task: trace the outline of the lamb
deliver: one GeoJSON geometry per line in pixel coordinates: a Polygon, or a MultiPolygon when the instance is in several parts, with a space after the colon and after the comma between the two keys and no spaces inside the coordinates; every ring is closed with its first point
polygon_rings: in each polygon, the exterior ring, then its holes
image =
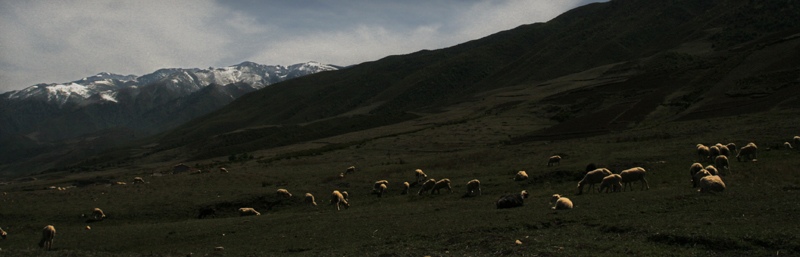
{"type": "Polygon", "coordinates": [[[306,193],[305,196],[305,202],[308,203],[309,203],[314,206],[318,206],[317,205],[315,202],[314,196],[310,193],[306,193]]]}
{"type": "Polygon", "coordinates": [[[571,209],[573,208],[573,204],[570,199],[563,197],[562,196],[558,194],[554,194],[551,199],[551,204],[555,204],[556,205],[550,209],[554,210],[571,209]]]}
{"type": "Polygon", "coordinates": [[[46,250],[50,250],[52,247],[53,242],[56,231],[54,227],[55,226],[49,225],[45,227],[44,228],[42,232],[42,238],[39,243],[38,245],[46,250]]]}
{"type": "Polygon", "coordinates": [[[704,176],[699,182],[700,190],[699,188],[698,192],[703,193],[711,193],[720,192],[724,191],[726,187],[724,183],[719,176],[704,176]]]}
{"type": "Polygon", "coordinates": [[[450,192],[451,193],[453,192],[450,183],[451,185],[451,181],[449,179],[445,178],[436,182],[433,186],[431,190],[431,194],[434,194],[434,192],[438,194],[440,194],[440,190],[444,188],[447,188],[450,192]]]}
{"type": "Polygon", "coordinates": [[[696,147],[698,156],[699,156],[700,160],[700,162],[702,162],[708,158],[710,154],[710,149],[706,146],[702,144],[698,144],[696,147]]]}
{"type": "Polygon", "coordinates": [[[355,172],[355,168],[354,166],[350,166],[346,171],[345,174],[353,173],[355,172]]]}
{"type": "Polygon", "coordinates": [[[388,185],[389,182],[386,180],[379,180],[381,181],[376,181],[373,186],[373,190],[372,194],[380,194],[380,190],[382,189],[382,186],[388,185]]]}
{"type": "Polygon", "coordinates": [[[415,170],[416,182],[419,183],[421,181],[425,181],[426,178],[427,180],[427,176],[421,169],[417,169],[415,170]]]}
{"type": "Polygon", "coordinates": [[[133,180],[133,184],[140,184],[140,183],[144,184],[146,182],[140,177],[135,177],[133,180]]]}
{"type": "Polygon", "coordinates": [[[582,194],[583,186],[588,184],[593,190],[594,184],[601,183],[605,177],[612,174],[608,169],[603,168],[599,168],[592,171],[587,172],[583,179],[578,183],[578,187],[579,191],[578,195],[582,194]]]}
{"type": "Polygon", "coordinates": [[[518,194],[510,194],[502,195],[498,200],[496,204],[497,209],[501,209],[518,207],[523,206],[523,200],[529,196],[528,192],[525,189],[518,194]]]}
{"type": "Polygon", "coordinates": [[[238,212],[240,215],[241,216],[254,216],[252,215],[258,216],[261,214],[254,209],[252,208],[240,208],[239,207],[238,212]]]}
{"type": "Polygon", "coordinates": [[[381,184],[379,189],[377,193],[377,194],[379,198],[383,196],[382,195],[388,191],[387,188],[386,184],[381,184]]]}
{"type": "Polygon", "coordinates": [[[7,235],[7,233],[0,228],[0,237],[3,237],[1,238],[6,239],[7,235]]]}
{"type": "Polygon", "coordinates": [[[649,186],[645,178],[646,174],[646,170],[640,167],[637,167],[625,170],[624,170],[619,174],[621,177],[621,183],[624,183],[623,192],[630,185],[632,192],[632,182],[637,181],[642,181],[642,189],[643,191],[646,187],[649,191],[649,186]]]}
{"type": "Polygon", "coordinates": [[[422,195],[422,193],[431,190],[436,183],[435,179],[430,179],[424,183],[418,192],[418,195],[422,195]]]}
{"type": "Polygon", "coordinates": [[[618,174],[613,174],[607,176],[603,178],[602,183],[601,181],[599,192],[601,192],[605,189],[608,194],[610,188],[611,192],[619,192],[622,187],[621,180],[621,176],[618,174]]]}
{"type": "Polygon", "coordinates": [[[101,220],[105,218],[106,216],[100,208],[94,208],[91,214],[94,220],[101,220]]]}
{"type": "Polygon", "coordinates": [[[292,196],[292,195],[288,190],[284,189],[278,189],[276,192],[276,193],[278,197],[282,197],[291,198],[292,196]]]}
{"type": "Polygon", "coordinates": [[[726,175],[731,172],[731,169],[728,158],[725,156],[721,155],[716,157],[715,162],[715,166],[719,168],[722,175],[726,175]]]}
{"type": "Polygon", "coordinates": [[[526,172],[524,171],[520,171],[515,175],[514,180],[515,181],[523,181],[528,179],[528,176],[526,172]]]}
{"type": "Polygon", "coordinates": [[[410,184],[408,182],[404,182],[403,185],[403,189],[401,193],[403,195],[409,194],[408,193],[410,187],[410,184]]]}
{"type": "Polygon", "coordinates": [[[752,160],[757,159],[757,146],[753,143],[752,142],[747,145],[739,150],[739,152],[736,157],[737,161],[741,161],[743,156],[744,157],[748,159],[745,160],[752,160]]]}
{"type": "Polygon", "coordinates": [[[699,183],[700,180],[704,177],[708,176],[712,176],[712,174],[707,170],[703,169],[699,171],[693,176],[693,181],[692,179],[693,185],[692,183],[693,188],[697,187],[699,183]]]}
{"type": "Polygon", "coordinates": [[[473,196],[477,191],[477,195],[479,195],[481,194],[480,185],[480,181],[476,179],[474,179],[468,182],[466,187],[467,189],[466,196],[473,196]]]}
{"type": "Polygon", "coordinates": [[[690,168],[690,176],[692,176],[692,177],[699,171],[703,169],[703,167],[701,163],[694,163],[690,168]]]}
{"type": "Polygon", "coordinates": [[[711,175],[719,175],[719,171],[713,165],[709,165],[704,168],[704,169],[708,171],[711,175]]]}
{"type": "Polygon", "coordinates": [[[553,166],[557,163],[560,167],[560,163],[561,157],[558,155],[553,155],[555,156],[551,156],[548,161],[548,165],[546,166],[553,166]]]}
{"type": "Polygon", "coordinates": [[[338,211],[340,209],[339,205],[341,204],[347,209],[349,209],[349,205],[347,201],[346,201],[344,197],[340,192],[335,190],[336,191],[333,191],[331,198],[331,204],[335,204],[338,211]]]}
{"type": "Polygon", "coordinates": [[[207,207],[199,209],[199,214],[198,219],[202,219],[209,216],[212,216],[216,218],[216,209],[212,207],[207,207]]]}
{"type": "Polygon", "coordinates": [[[792,150],[792,146],[791,143],[787,142],[785,142],[784,145],[785,149],[790,150],[792,150]]]}

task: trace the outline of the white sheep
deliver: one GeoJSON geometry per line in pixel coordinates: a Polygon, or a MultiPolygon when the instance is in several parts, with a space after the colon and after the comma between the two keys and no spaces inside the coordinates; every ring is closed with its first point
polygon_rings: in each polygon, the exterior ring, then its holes
{"type": "Polygon", "coordinates": [[[721,155],[716,157],[715,161],[715,165],[719,170],[720,168],[720,173],[723,175],[727,175],[727,174],[732,172],[730,167],[729,160],[726,156],[721,155]]]}
{"type": "Polygon", "coordinates": [[[415,180],[418,184],[421,181],[425,181],[427,179],[427,175],[420,169],[416,169],[415,172],[416,180],[415,180]]]}
{"type": "Polygon", "coordinates": [[[278,189],[276,192],[276,193],[278,197],[282,197],[291,198],[292,196],[292,195],[288,190],[284,189],[278,189]]]}
{"type": "Polygon", "coordinates": [[[140,177],[135,177],[133,180],[133,184],[143,184],[146,182],[140,177]]]}
{"type": "Polygon", "coordinates": [[[785,142],[784,145],[785,149],[790,150],[792,150],[793,149],[791,143],[787,142],[785,142]]]}
{"type": "Polygon", "coordinates": [[[726,187],[724,183],[721,178],[722,177],[716,176],[704,176],[699,182],[699,188],[698,192],[703,193],[711,193],[720,192],[724,191],[726,187]]]}
{"type": "Polygon", "coordinates": [[[589,184],[590,188],[594,189],[594,185],[602,182],[605,177],[612,174],[608,169],[603,168],[599,168],[588,172],[578,184],[579,191],[578,195],[582,194],[583,186],[589,184]]]}
{"type": "Polygon", "coordinates": [[[441,189],[446,188],[452,193],[451,182],[449,179],[445,178],[436,182],[433,186],[431,190],[431,194],[434,194],[434,192],[438,194],[439,194],[441,189]]]}
{"type": "Polygon", "coordinates": [[[372,189],[373,190],[372,194],[380,194],[382,187],[388,185],[389,182],[386,180],[381,180],[375,182],[372,189]]]}
{"type": "Polygon", "coordinates": [[[618,174],[613,174],[607,176],[603,178],[602,183],[601,181],[599,192],[603,192],[604,188],[607,193],[611,190],[611,192],[619,192],[622,187],[621,180],[621,176],[618,174]]]}
{"type": "Polygon", "coordinates": [[[42,237],[38,245],[46,250],[50,250],[52,247],[53,242],[56,231],[54,227],[55,226],[49,225],[45,227],[44,228],[42,232],[42,237]]]}
{"type": "Polygon", "coordinates": [[[551,204],[555,204],[556,205],[550,209],[554,210],[571,209],[573,208],[573,204],[570,199],[563,197],[562,196],[558,194],[554,194],[551,199],[551,204]]]}
{"type": "Polygon", "coordinates": [[[477,195],[481,195],[480,182],[478,179],[474,179],[468,182],[466,187],[467,189],[466,195],[469,196],[474,196],[476,193],[477,191],[477,195]]]}
{"type": "Polygon", "coordinates": [[[717,168],[712,165],[709,165],[704,168],[704,169],[708,171],[711,175],[718,175],[720,174],[717,168]]]}
{"type": "Polygon", "coordinates": [[[386,184],[381,184],[379,189],[377,193],[377,194],[379,198],[383,196],[383,194],[387,192],[388,190],[386,184]]]}
{"type": "Polygon", "coordinates": [[[649,186],[647,181],[645,178],[646,174],[646,170],[641,167],[634,167],[620,172],[621,179],[621,183],[623,183],[623,192],[630,185],[632,192],[632,182],[637,181],[641,181],[642,185],[641,190],[648,189],[649,191],[649,186]]]}
{"type": "Polygon", "coordinates": [[[515,175],[514,180],[515,181],[523,181],[528,179],[528,176],[526,172],[524,171],[520,171],[515,175]]]}
{"type": "Polygon", "coordinates": [[[435,184],[436,184],[436,180],[434,179],[430,179],[424,183],[418,192],[418,195],[422,195],[422,193],[426,192],[432,189],[435,184]]]}
{"type": "Polygon", "coordinates": [[[510,194],[502,195],[498,200],[496,204],[497,209],[511,208],[523,206],[523,200],[529,196],[528,192],[525,189],[518,194],[510,194]]]}
{"type": "Polygon", "coordinates": [[[239,207],[238,212],[240,215],[241,216],[254,216],[252,215],[258,216],[261,214],[254,209],[252,208],[240,208],[239,207]]]}
{"type": "Polygon", "coordinates": [[[701,163],[694,163],[690,168],[690,176],[693,177],[696,173],[704,168],[701,163]]]}
{"type": "Polygon", "coordinates": [[[7,233],[0,228],[0,237],[3,237],[1,238],[6,239],[7,235],[7,233]]]}
{"type": "Polygon", "coordinates": [[[403,189],[401,193],[403,195],[409,194],[408,193],[408,192],[410,188],[410,184],[408,182],[404,182],[403,185],[403,189]]]}
{"type": "Polygon", "coordinates": [[[355,168],[354,166],[350,166],[346,171],[345,174],[353,173],[355,172],[355,168]]]}
{"type": "Polygon", "coordinates": [[[747,145],[739,150],[739,152],[736,157],[737,161],[741,161],[742,157],[748,158],[744,160],[752,160],[757,159],[757,146],[753,143],[752,142],[747,145]]]}
{"type": "Polygon", "coordinates": [[[340,191],[334,190],[331,196],[331,201],[330,199],[331,204],[335,204],[338,211],[339,209],[340,211],[340,204],[341,204],[347,209],[349,209],[349,205],[340,191]]]}
{"type": "Polygon", "coordinates": [[[709,149],[710,148],[702,144],[698,144],[696,147],[696,150],[701,162],[702,162],[708,158],[710,154],[709,149]]]}
{"type": "Polygon", "coordinates": [[[100,208],[94,208],[91,215],[94,220],[101,220],[105,218],[106,216],[100,208]]]}
{"type": "Polygon", "coordinates": [[[304,198],[306,203],[309,203],[314,206],[318,206],[317,205],[315,201],[314,196],[310,193],[306,193],[304,198]]]}
{"type": "Polygon", "coordinates": [[[553,165],[558,164],[560,167],[560,161],[562,158],[558,155],[553,155],[555,156],[551,156],[548,161],[548,165],[546,166],[555,166],[553,165]]]}
{"type": "Polygon", "coordinates": [[[703,169],[699,171],[692,177],[692,183],[693,188],[698,186],[700,180],[704,177],[708,176],[712,176],[712,174],[707,170],[705,169],[703,169]]]}

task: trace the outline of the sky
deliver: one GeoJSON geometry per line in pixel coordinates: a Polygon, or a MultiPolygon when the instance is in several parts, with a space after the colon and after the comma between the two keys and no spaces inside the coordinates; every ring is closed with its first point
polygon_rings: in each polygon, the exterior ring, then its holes
{"type": "Polygon", "coordinates": [[[311,61],[344,66],[377,60],[390,55],[406,54],[425,49],[431,50],[444,48],[514,28],[521,25],[547,21],[573,8],[601,0],[423,0],[381,1],[376,0],[322,1],[301,0],[291,1],[234,0],[230,1],[196,0],[150,0],[128,1],[94,0],[0,0],[0,93],[21,89],[40,83],[65,83],[104,72],[140,76],[164,68],[201,68],[230,66],[246,61],[270,65],[289,65],[311,61]]]}

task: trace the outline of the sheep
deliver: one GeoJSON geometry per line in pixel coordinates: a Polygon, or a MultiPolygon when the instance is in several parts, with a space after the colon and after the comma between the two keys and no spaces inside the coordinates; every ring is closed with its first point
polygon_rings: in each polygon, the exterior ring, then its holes
{"type": "Polygon", "coordinates": [[[260,216],[261,214],[254,209],[252,208],[240,208],[239,207],[238,212],[240,215],[241,216],[250,216],[254,215],[256,216],[260,216]]]}
{"type": "Polygon", "coordinates": [[[422,195],[422,193],[431,190],[436,183],[435,179],[430,179],[424,183],[418,192],[418,195],[422,195]]]}
{"type": "Polygon", "coordinates": [[[199,214],[198,219],[202,219],[209,216],[212,216],[216,218],[216,209],[212,207],[207,207],[199,209],[199,214]]]}
{"type": "Polygon", "coordinates": [[[94,220],[101,220],[105,218],[106,216],[100,208],[94,208],[91,215],[94,220]]]}
{"type": "Polygon", "coordinates": [[[133,184],[143,184],[146,182],[140,177],[135,177],[133,180],[133,184]]]}
{"type": "Polygon", "coordinates": [[[725,156],[721,155],[716,157],[715,162],[715,166],[719,168],[722,175],[726,175],[731,172],[731,169],[728,158],[725,156]]]}
{"type": "Polygon", "coordinates": [[[354,166],[350,166],[346,171],[345,174],[353,173],[355,172],[355,168],[354,166]]]}
{"type": "Polygon", "coordinates": [[[611,192],[619,192],[622,187],[621,180],[621,176],[618,174],[613,174],[607,176],[603,178],[602,183],[601,181],[599,192],[601,192],[605,189],[608,194],[610,188],[611,192]]]}
{"type": "Polygon", "coordinates": [[[700,162],[702,162],[708,158],[710,154],[710,149],[706,146],[702,144],[698,144],[696,147],[698,156],[699,156],[700,160],[700,162]]]}
{"type": "Polygon", "coordinates": [[[790,150],[792,150],[792,146],[791,143],[787,142],[785,142],[784,145],[785,149],[790,150]]]}
{"type": "Polygon", "coordinates": [[[719,175],[719,172],[717,168],[712,165],[709,165],[704,168],[704,169],[708,171],[711,175],[719,175]]]}
{"type": "Polygon", "coordinates": [[[416,169],[415,171],[416,181],[418,183],[421,181],[425,181],[427,179],[427,175],[420,169],[416,169]]]}
{"type": "Polygon", "coordinates": [[[308,203],[309,203],[314,206],[318,206],[317,205],[315,201],[314,196],[310,193],[306,193],[305,196],[305,202],[308,203]]]}
{"type": "Polygon", "coordinates": [[[445,178],[436,182],[433,186],[430,194],[434,194],[434,192],[438,194],[440,194],[440,190],[444,188],[446,188],[452,193],[453,191],[450,184],[451,184],[451,181],[449,179],[445,178]]]}
{"type": "Polygon", "coordinates": [[[800,150],[800,136],[795,136],[794,138],[793,136],[793,140],[795,147],[795,148],[799,148],[800,150]]]}
{"type": "Polygon", "coordinates": [[[382,197],[384,193],[388,192],[388,190],[386,184],[381,184],[378,191],[376,193],[378,198],[380,198],[382,197]]]}
{"type": "Polygon", "coordinates": [[[526,190],[522,190],[520,194],[510,194],[502,195],[498,200],[496,204],[497,209],[501,209],[517,207],[523,206],[523,200],[529,196],[528,192],[526,190]]]}
{"type": "Polygon", "coordinates": [[[403,189],[401,193],[403,195],[409,194],[408,193],[410,187],[410,184],[408,182],[404,182],[403,185],[403,189]]]}
{"type": "Polygon", "coordinates": [[[713,146],[709,147],[709,156],[711,160],[715,160],[713,159],[720,155],[720,151],[719,147],[715,145],[716,146],[713,146]]]}
{"type": "Polygon", "coordinates": [[[740,148],[739,152],[736,157],[737,161],[741,161],[743,156],[744,157],[748,159],[745,160],[753,160],[757,159],[757,146],[753,143],[752,142],[750,143],[744,147],[740,148]]]}
{"type": "Polygon", "coordinates": [[[468,182],[466,187],[467,189],[466,196],[473,196],[477,191],[477,195],[481,195],[480,182],[478,179],[474,179],[468,182]]]}
{"type": "Polygon", "coordinates": [[[632,192],[632,182],[637,181],[642,181],[642,190],[647,189],[649,190],[649,186],[647,180],[645,179],[646,173],[646,169],[639,167],[635,167],[630,169],[624,170],[619,174],[621,177],[621,183],[624,183],[623,192],[630,185],[632,192]]]}
{"type": "Polygon", "coordinates": [[[381,181],[376,181],[373,186],[372,193],[373,194],[380,194],[380,192],[382,188],[382,186],[388,185],[389,182],[386,180],[379,180],[381,181]]]}
{"type": "Polygon", "coordinates": [[[224,168],[220,168],[220,173],[229,173],[229,171],[223,167],[224,168]]]}
{"type": "Polygon", "coordinates": [[[730,156],[730,150],[726,145],[718,144],[717,146],[719,149],[720,155],[729,156],[730,156]]]}
{"type": "Polygon", "coordinates": [[[608,169],[603,168],[599,168],[592,171],[587,172],[583,179],[578,183],[578,187],[579,191],[578,195],[582,194],[582,190],[584,185],[588,184],[591,188],[595,188],[594,184],[601,183],[605,177],[612,174],[608,169]]]}
{"type": "Polygon", "coordinates": [[[515,175],[514,180],[515,181],[523,181],[528,179],[528,176],[526,172],[524,171],[520,171],[515,175]]]}
{"type": "Polygon", "coordinates": [[[698,186],[700,180],[704,177],[708,176],[712,176],[712,175],[708,170],[704,169],[703,169],[699,171],[693,176],[692,184],[693,182],[692,187],[695,188],[698,186]]]}
{"type": "Polygon", "coordinates": [[[292,195],[288,190],[284,189],[278,189],[276,192],[276,193],[278,197],[282,197],[291,198],[292,196],[292,195]]]}
{"type": "Polygon", "coordinates": [[[737,147],[735,143],[730,143],[725,146],[732,152],[730,153],[738,153],[737,147]]]}
{"type": "Polygon", "coordinates": [[[344,197],[340,192],[335,190],[336,191],[333,191],[331,198],[331,204],[335,204],[338,212],[340,209],[339,205],[341,204],[347,209],[349,209],[349,205],[347,201],[346,201],[344,197]]]}
{"type": "Polygon", "coordinates": [[[573,204],[570,199],[563,197],[562,196],[558,194],[554,194],[551,199],[551,204],[555,204],[556,205],[550,209],[554,210],[571,209],[573,208],[573,204]]]}
{"type": "Polygon", "coordinates": [[[56,231],[54,227],[55,226],[49,225],[45,227],[44,228],[42,232],[42,237],[38,245],[46,250],[50,250],[52,247],[53,242],[56,231]]]}
{"type": "Polygon", "coordinates": [[[692,176],[692,177],[699,171],[703,169],[703,167],[701,163],[694,163],[690,168],[690,176],[692,176]]]}
{"type": "Polygon", "coordinates": [[[553,155],[555,156],[551,156],[548,161],[548,165],[546,166],[553,166],[557,163],[560,167],[560,163],[561,157],[558,155],[553,155]]]}
{"type": "Polygon", "coordinates": [[[344,199],[349,201],[349,195],[347,191],[341,191],[341,193],[344,198],[344,199]]]}
{"type": "Polygon", "coordinates": [[[1,238],[6,239],[7,235],[7,233],[0,228],[0,237],[3,237],[1,238]]]}
{"type": "Polygon", "coordinates": [[[704,176],[699,182],[699,188],[698,192],[703,193],[711,193],[720,192],[724,191],[726,187],[724,183],[719,176],[704,176]]]}

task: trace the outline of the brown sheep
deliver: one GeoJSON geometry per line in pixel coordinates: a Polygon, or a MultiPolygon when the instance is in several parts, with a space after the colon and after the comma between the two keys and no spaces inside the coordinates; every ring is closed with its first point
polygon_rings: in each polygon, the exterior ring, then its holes
{"type": "Polygon", "coordinates": [[[645,188],[649,190],[649,186],[645,178],[646,174],[646,170],[640,167],[637,167],[625,170],[624,170],[619,174],[621,177],[621,183],[623,183],[623,191],[630,186],[632,191],[632,182],[637,181],[641,181],[642,185],[641,190],[645,190],[645,188]]]}
{"type": "Polygon", "coordinates": [[[724,175],[728,175],[726,174],[731,173],[731,169],[728,158],[723,155],[721,155],[716,157],[715,162],[715,166],[719,169],[721,174],[724,175]]]}
{"type": "Polygon", "coordinates": [[[752,142],[747,145],[739,150],[739,152],[736,157],[737,161],[741,161],[742,157],[747,158],[744,160],[753,160],[757,159],[757,146],[753,143],[752,142]]]}
{"type": "Polygon", "coordinates": [[[45,227],[44,228],[42,232],[42,237],[38,245],[45,250],[51,250],[55,234],[56,234],[56,231],[54,227],[55,226],[49,225],[45,227]]]}
{"type": "Polygon", "coordinates": [[[711,175],[719,175],[719,170],[718,172],[717,168],[712,165],[709,165],[704,168],[704,169],[708,171],[711,175]]]}
{"type": "Polygon", "coordinates": [[[415,171],[416,181],[418,183],[427,179],[427,175],[420,169],[416,169],[415,171]]]}
{"type": "Polygon", "coordinates": [[[100,208],[94,208],[91,215],[94,220],[101,220],[105,218],[106,216],[100,208]]]}
{"type": "Polygon", "coordinates": [[[704,177],[708,176],[712,176],[712,175],[708,170],[704,169],[703,169],[699,171],[693,176],[692,184],[693,188],[697,187],[699,183],[700,180],[704,177]]]}
{"type": "Polygon", "coordinates": [[[702,144],[698,144],[696,147],[697,153],[700,159],[700,162],[707,160],[710,154],[710,148],[702,144]]]}
{"type": "Polygon", "coordinates": [[[509,194],[503,195],[497,200],[496,205],[497,209],[501,209],[518,207],[523,206],[524,202],[522,201],[529,196],[527,191],[523,190],[518,194],[509,194]]]}
{"type": "Polygon", "coordinates": [[[292,196],[292,195],[288,190],[284,189],[278,189],[276,192],[277,196],[280,197],[291,198],[292,196]]]}
{"type": "Polygon", "coordinates": [[[573,208],[573,204],[570,199],[563,197],[562,196],[558,194],[554,194],[551,199],[551,204],[555,204],[556,205],[550,209],[554,210],[571,209],[573,208]]]}
{"type": "Polygon", "coordinates": [[[551,156],[548,161],[548,167],[551,166],[555,166],[553,165],[558,164],[560,167],[560,161],[562,158],[558,155],[553,155],[555,156],[551,156]]]}
{"type": "Polygon", "coordinates": [[[690,176],[693,177],[699,171],[703,169],[703,167],[701,163],[694,163],[690,168],[690,176]]]}
{"type": "Polygon", "coordinates": [[[318,206],[317,205],[315,201],[314,196],[310,193],[306,193],[305,196],[305,202],[308,203],[309,203],[314,206],[318,206]]]}
{"type": "Polygon", "coordinates": [[[729,149],[731,153],[738,153],[737,147],[735,143],[730,143],[726,145],[728,149],[729,149]]]}
{"type": "Polygon", "coordinates": [[[254,209],[252,208],[240,208],[239,207],[238,212],[240,215],[241,216],[254,216],[252,215],[258,216],[261,214],[254,209]]]}
{"type": "Polygon", "coordinates": [[[726,187],[724,183],[719,176],[704,176],[699,182],[699,188],[698,192],[703,193],[711,193],[720,192],[724,191],[726,187]]]}
{"type": "Polygon", "coordinates": [[[579,191],[578,195],[582,194],[583,186],[587,184],[593,189],[595,184],[601,183],[605,177],[612,174],[608,169],[603,168],[599,168],[592,171],[587,172],[583,179],[578,183],[578,187],[579,191]]]}
{"type": "Polygon", "coordinates": [[[422,195],[422,193],[431,190],[436,183],[435,179],[430,179],[424,183],[418,192],[418,195],[422,195]]]}
{"type": "Polygon", "coordinates": [[[451,194],[453,192],[450,183],[451,185],[451,181],[449,179],[445,178],[436,182],[433,186],[431,190],[431,194],[434,194],[434,192],[438,194],[440,194],[440,190],[444,188],[447,188],[451,194]]]}
{"type": "Polygon", "coordinates": [[[475,179],[472,180],[468,182],[466,187],[467,189],[466,196],[475,196],[477,191],[477,195],[481,195],[480,182],[479,180],[475,179]]]}
{"type": "Polygon", "coordinates": [[[347,201],[346,201],[344,197],[340,192],[335,190],[332,194],[331,197],[331,201],[330,199],[331,204],[335,204],[338,211],[339,209],[340,211],[340,206],[338,205],[342,204],[346,209],[349,209],[349,205],[347,201]]]}
{"type": "Polygon", "coordinates": [[[613,174],[607,176],[603,178],[602,183],[601,181],[599,192],[603,192],[604,188],[607,193],[611,190],[611,192],[619,192],[622,187],[621,180],[621,176],[618,174],[613,174]]]}
{"type": "Polygon", "coordinates": [[[526,172],[524,171],[520,171],[515,175],[514,180],[515,181],[523,181],[528,179],[528,176],[526,172]]]}

